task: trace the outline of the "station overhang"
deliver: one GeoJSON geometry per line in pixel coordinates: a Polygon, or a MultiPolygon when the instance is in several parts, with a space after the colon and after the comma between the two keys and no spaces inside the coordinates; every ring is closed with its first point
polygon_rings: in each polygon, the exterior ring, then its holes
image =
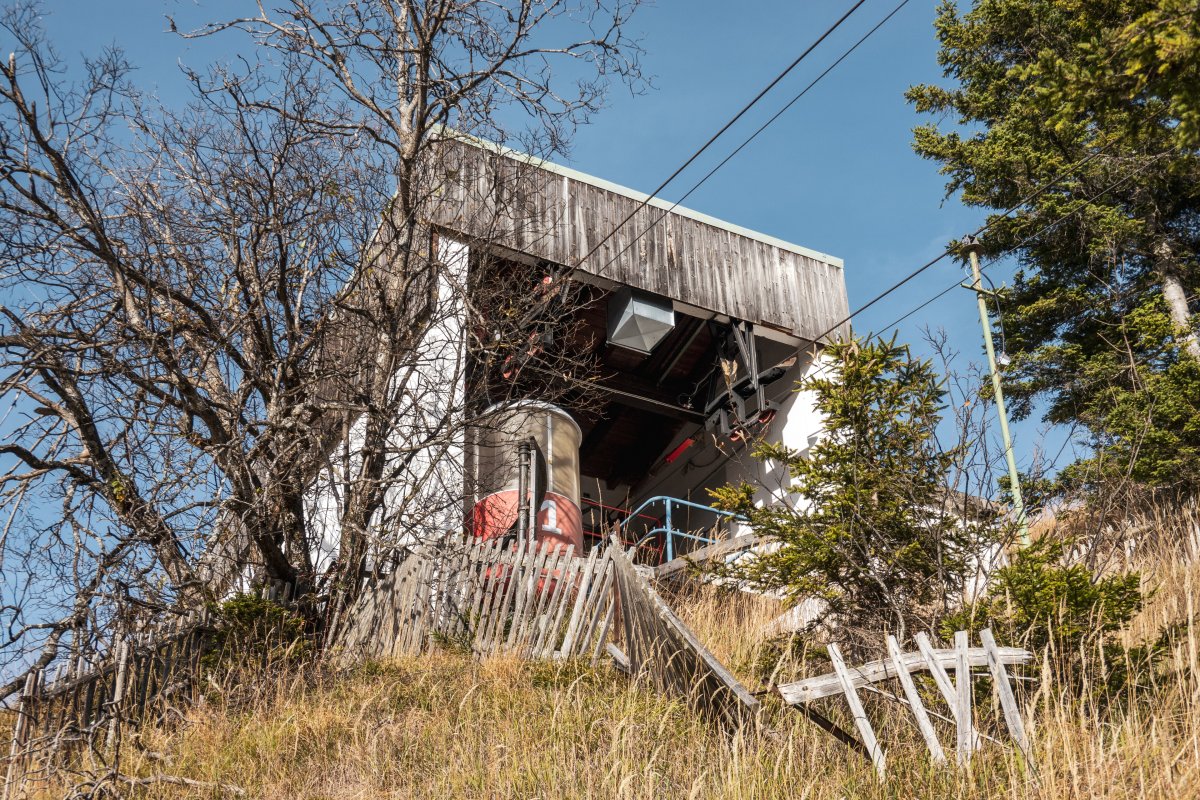
{"type": "Polygon", "coordinates": [[[785,341],[814,342],[824,334],[834,337],[848,333],[848,303],[841,259],[737,226],[571,169],[466,138],[449,138],[439,147],[439,175],[446,176],[434,195],[429,221],[436,227],[484,246],[563,266],[585,281],[606,288],[629,287],[673,301],[677,310],[692,309],[695,315],[750,322],[763,334],[785,341]]]}

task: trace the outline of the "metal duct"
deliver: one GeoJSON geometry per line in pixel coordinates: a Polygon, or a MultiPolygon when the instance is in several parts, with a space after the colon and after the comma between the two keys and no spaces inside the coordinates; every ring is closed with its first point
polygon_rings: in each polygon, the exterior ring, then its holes
{"type": "Polygon", "coordinates": [[[608,306],[608,320],[607,343],[648,355],[673,329],[675,324],[673,305],[670,301],[636,291],[628,287],[622,287],[611,296],[608,306]]]}

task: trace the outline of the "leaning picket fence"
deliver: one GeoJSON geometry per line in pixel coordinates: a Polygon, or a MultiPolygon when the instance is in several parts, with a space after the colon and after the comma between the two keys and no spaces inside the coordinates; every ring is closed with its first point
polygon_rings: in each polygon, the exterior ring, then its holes
{"type": "Polygon", "coordinates": [[[417,546],[395,571],[364,589],[334,643],[343,662],[367,658],[381,658],[419,654],[437,645],[460,646],[481,657],[504,653],[525,659],[548,660],[589,655],[594,663],[602,653],[614,611],[610,589],[613,578],[611,561],[597,548],[586,557],[576,556],[573,544],[563,547],[551,542],[518,547],[498,539],[482,540],[470,537],[417,546]]]}
{"type": "MultiPolygon", "coordinates": [[[[0,800],[17,798],[85,749],[98,753],[115,753],[126,730],[150,722],[182,717],[197,696],[202,657],[214,648],[215,621],[207,609],[178,616],[173,621],[126,623],[105,653],[60,663],[52,674],[42,669],[29,674],[14,710],[14,722],[4,770],[0,800]]],[[[291,603],[291,586],[277,582],[256,588],[259,598],[288,607],[291,603]]]]}
{"type": "Polygon", "coordinates": [[[660,691],[682,697],[690,706],[733,730],[749,722],[760,712],[760,703],[701,642],[695,634],[671,609],[646,578],[638,573],[632,562],[614,541],[607,552],[615,575],[621,623],[621,642],[626,649],[624,653],[612,646],[614,658],[632,674],[641,678],[660,691]]]}

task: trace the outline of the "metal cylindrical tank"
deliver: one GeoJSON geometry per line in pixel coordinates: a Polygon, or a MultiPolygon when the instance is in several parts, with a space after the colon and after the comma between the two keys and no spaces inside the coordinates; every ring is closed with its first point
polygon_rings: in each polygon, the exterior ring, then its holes
{"type": "MultiPolygon", "coordinates": [[[[520,505],[520,491],[528,476],[521,478],[519,450],[521,441],[534,440],[545,459],[545,495],[537,511],[534,541],[554,541],[562,548],[574,543],[577,553],[581,552],[583,541],[580,507],[579,450],[582,438],[579,426],[565,410],[548,403],[526,400],[494,406],[485,411],[475,434],[475,457],[478,500],[473,508],[472,522],[475,535],[484,538],[503,536],[514,529],[520,505]]],[[[532,499],[533,487],[526,486],[526,497],[532,499]]]]}

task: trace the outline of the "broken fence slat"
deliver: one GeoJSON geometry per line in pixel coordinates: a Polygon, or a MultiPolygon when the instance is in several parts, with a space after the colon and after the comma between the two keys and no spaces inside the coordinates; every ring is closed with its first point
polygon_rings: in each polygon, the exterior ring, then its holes
{"type": "MultiPolygon", "coordinates": [[[[927,636],[924,632],[919,632],[915,638],[918,645],[928,664],[930,659],[934,661],[929,668],[941,693],[955,720],[956,725],[959,724],[959,715],[958,711],[955,686],[949,677],[944,666],[939,659],[941,651],[935,651],[927,636]]],[[[979,733],[972,728],[973,741],[979,741],[979,733]]],[[[971,661],[971,651],[968,651],[968,661],[971,661]]],[[[951,658],[954,659],[954,651],[950,650],[951,658]]],[[[949,663],[953,665],[953,660],[949,663]]]]}
{"type": "MultiPolygon", "coordinates": [[[[790,704],[801,704],[842,693],[836,674],[831,673],[779,685],[777,691],[784,701],[790,704]]],[[[937,680],[937,672],[928,663],[929,658],[944,670],[954,665],[955,651],[951,649],[934,650],[930,645],[928,654],[922,652],[902,654],[903,662],[909,673],[929,669],[937,680]]],[[[868,662],[849,671],[856,688],[879,681],[898,677],[890,659],[868,662]]],[[[1018,648],[998,647],[998,656],[1004,664],[1024,664],[1032,660],[1032,653],[1018,648]]],[[[987,652],[982,648],[972,648],[967,655],[971,666],[987,666],[987,652]]],[[[925,634],[917,634],[918,645],[925,634]]]]}
{"type": "Polygon", "coordinates": [[[752,533],[717,542],[698,548],[692,552],[661,565],[654,570],[656,579],[661,580],[681,576],[694,564],[700,564],[753,547],[765,539],[752,533]]]}
{"type": "Polygon", "coordinates": [[[838,647],[835,643],[830,643],[827,649],[829,656],[851,712],[862,741],[868,752],[880,780],[884,779],[886,774],[886,760],[857,692],[853,681],[838,647]]]}
{"type": "Polygon", "coordinates": [[[919,650],[943,698],[957,722],[957,709],[955,701],[955,688],[946,671],[946,666],[953,666],[954,651],[935,651],[925,632],[919,632],[915,638],[919,650]],[[947,659],[946,663],[941,662],[943,657],[947,659]]]}
{"type": "Polygon", "coordinates": [[[629,659],[620,648],[611,642],[606,644],[605,648],[607,652],[613,660],[615,668],[626,674],[631,674],[631,668],[629,659]]]}
{"type": "Polygon", "coordinates": [[[607,611],[605,615],[603,624],[597,636],[591,660],[591,666],[595,667],[598,663],[601,652],[607,644],[608,636],[614,617],[616,606],[616,599],[613,592],[610,589],[607,605],[607,611]]]}
{"type": "Polygon", "coordinates": [[[910,673],[905,663],[901,649],[895,637],[888,634],[887,645],[891,662],[906,696],[918,727],[924,739],[934,763],[941,765],[946,762],[945,755],[910,673]]]}
{"type": "Polygon", "coordinates": [[[988,662],[995,686],[1000,698],[1000,703],[1010,734],[1026,761],[1031,761],[1029,745],[1020,711],[1011,687],[1006,669],[999,655],[999,650],[990,629],[985,628],[980,633],[980,639],[989,657],[988,662]]]}

